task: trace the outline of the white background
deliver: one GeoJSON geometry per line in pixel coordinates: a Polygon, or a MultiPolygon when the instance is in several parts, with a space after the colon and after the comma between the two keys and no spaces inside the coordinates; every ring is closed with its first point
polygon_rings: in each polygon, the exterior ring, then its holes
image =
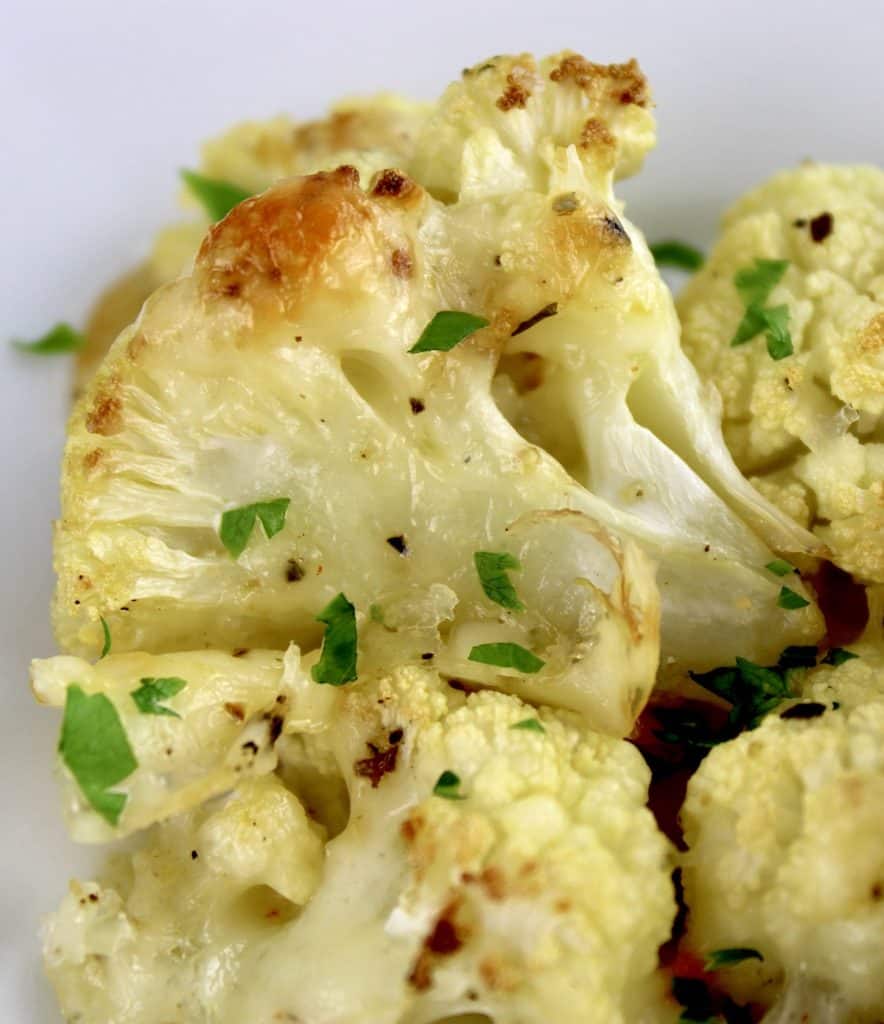
{"type": "Polygon", "coordinates": [[[464,66],[496,53],[530,50],[541,55],[568,46],[599,62],[637,56],[651,79],[658,107],[660,143],[640,179],[626,187],[631,216],[655,239],[668,234],[706,243],[722,206],[771,171],[806,158],[884,163],[884,17],[879,1],[772,2],[614,2],[415,0],[215,0],[66,0],[8,4],[0,22],[0,203],[0,452],[2,456],[0,530],[0,1019],[11,1024],[53,1024],[59,1019],[40,975],[36,934],[39,916],[58,902],[68,875],[90,863],[86,853],[69,846],[62,830],[50,768],[58,722],[54,714],[32,707],[27,688],[27,660],[54,650],[46,617],[51,586],[50,525],[56,509],[57,474],[68,395],[69,365],[62,361],[29,359],[8,349],[6,338],[36,336],[60,318],[80,323],[98,289],[144,254],[153,230],[173,215],[177,168],[196,161],[197,142],[237,119],[277,114],[317,115],[333,97],[386,88],[431,98],[464,66]]]}

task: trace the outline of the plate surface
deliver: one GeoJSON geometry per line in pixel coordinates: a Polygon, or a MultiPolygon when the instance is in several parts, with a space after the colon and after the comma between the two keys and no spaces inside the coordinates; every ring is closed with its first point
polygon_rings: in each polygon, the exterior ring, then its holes
{"type": "Polygon", "coordinates": [[[89,873],[93,853],[72,847],[64,833],[50,767],[59,720],[33,705],[27,687],[28,658],[54,652],[46,615],[51,587],[50,523],[56,512],[57,473],[69,392],[69,367],[64,360],[29,359],[9,350],[6,338],[36,336],[59,318],[80,323],[100,287],[144,254],[154,229],[173,216],[178,167],[194,163],[198,142],[236,120],[288,111],[299,117],[317,114],[335,97],[386,88],[431,98],[464,66],[494,53],[574,49],[599,62],[637,56],[650,78],[658,107],[659,145],[640,178],[623,189],[631,215],[652,239],[672,235],[706,244],[724,204],[775,170],[806,158],[884,163],[880,110],[884,92],[880,7],[874,2],[686,2],[589,5],[586,1],[450,0],[443,4],[307,3],[258,0],[233,5],[181,0],[81,0],[77,4],[31,0],[7,10],[0,45],[0,92],[4,106],[4,158],[0,163],[4,245],[0,253],[0,403],[3,494],[0,519],[3,558],[0,588],[0,762],[0,805],[5,823],[0,849],[0,1019],[21,1024],[58,1024],[59,1017],[39,969],[38,918],[59,901],[70,873],[89,873]]]}

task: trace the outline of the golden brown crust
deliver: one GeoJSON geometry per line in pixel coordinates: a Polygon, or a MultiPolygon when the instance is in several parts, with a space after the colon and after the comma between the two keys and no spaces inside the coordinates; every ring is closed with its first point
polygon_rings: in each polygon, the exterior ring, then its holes
{"type": "Polygon", "coordinates": [[[119,393],[120,389],[119,382],[116,377],[108,377],[99,387],[87,412],[85,421],[86,429],[89,433],[109,436],[119,431],[121,425],[122,401],[119,393]]]}
{"type": "Polygon", "coordinates": [[[237,206],[208,232],[198,254],[195,273],[204,301],[211,302],[228,299],[245,302],[255,313],[265,308],[291,315],[328,269],[333,252],[349,239],[363,235],[375,218],[371,203],[359,187],[358,171],[348,166],[283,183],[237,206]]]}
{"type": "Polygon", "coordinates": [[[576,54],[570,54],[562,59],[561,63],[549,74],[552,81],[559,82],[572,81],[586,92],[605,91],[609,97],[623,104],[634,104],[643,108],[650,104],[650,94],[647,81],[637,62],[634,58],[625,63],[604,65],[591,62],[576,54]]]}
{"type": "Polygon", "coordinates": [[[858,346],[860,351],[864,353],[873,353],[884,350],[884,313],[879,313],[869,321],[860,334],[858,346]]]}

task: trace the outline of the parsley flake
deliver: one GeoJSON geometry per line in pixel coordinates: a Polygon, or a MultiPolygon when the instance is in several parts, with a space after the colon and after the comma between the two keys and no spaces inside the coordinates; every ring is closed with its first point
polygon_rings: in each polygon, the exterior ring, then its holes
{"type": "Polygon", "coordinates": [[[764,306],[773,289],[781,279],[789,265],[789,261],[756,259],[751,267],[741,268],[734,277],[734,283],[745,305],[744,314],[731,341],[731,346],[736,347],[746,343],[763,332],[766,338],[768,351],[772,359],[779,360],[793,353],[792,341],[788,326],[790,315],[787,305],[768,307],[764,306]]]}
{"type": "Polygon", "coordinates": [[[778,576],[783,577],[796,571],[792,565],[786,561],[781,559],[776,559],[766,564],[765,568],[769,571],[778,576]]]}
{"type": "Polygon", "coordinates": [[[510,728],[516,730],[530,731],[538,733],[545,734],[546,730],[542,723],[537,718],[528,718],[513,724],[510,728]]]}
{"type": "Polygon", "coordinates": [[[103,617],[99,617],[103,632],[103,644],[99,659],[100,660],[107,656],[110,652],[112,643],[110,631],[107,622],[103,617]]]}
{"type": "Polygon", "coordinates": [[[846,649],[836,647],[830,649],[822,660],[823,664],[829,665],[837,667],[848,661],[859,657],[860,656],[846,649]]]}
{"type": "Polygon", "coordinates": [[[750,959],[764,960],[762,955],[757,949],[746,947],[722,948],[710,953],[705,962],[705,971],[714,971],[743,962],[750,959]]]}
{"type": "Polygon", "coordinates": [[[104,694],[86,694],[77,683],[67,687],[63,721],[58,749],[62,759],[73,775],[87,801],[110,825],[116,825],[127,801],[126,794],[111,792],[111,787],[121,782],[135,771],[137,763],[116,708],[104,694]]]}
{"type": "Polygon", "coordinates": [[[188,169],[182,169],[180,174],[190,191],[201,204],[213,222],[221,220],[239,203],[251,197],[252,193],[224,180],[213,179],[188,169]]]}
{"type": "Polygon", "coordinates": [[[474,561],[482,588],[486,596],[492,601],[507,609],[515,611],[525,611],[525,606],[519,599],[506,570],[521,570],[521,562],[514,556],[505,552],[497,552],[476,551],[474,555],[474,561]]]}
{"type": "Polygon", "coordinates": [[[467,313],[455,311],[439,311],[424,329],[416,343],[409,349],[409,353],[419,353],[431,351],[449,351],[466,338],[489,324],[488,320],[482,317],[467,313]]]}
{"type": "Polygon", "coordinates": [[[320,659],[311,671],[312,677],[316,683],[340,686],[357,679],[357,630],[354,605],[340,592],[320,613],[315,619],[327,626],[323,639],[320,659]]]}
{"type": "Polygon", "coordinates": [[[788,587],[782,586],[777,599],[777,605],[782,608],[788,610],[797,610],[807,606],[811,603],[805,598],[788,587]]]}
{"type": "Polygon", "coordinates": [[[85,336],[68,323],[60,322],[39,338],[32,341],[13,340],[12,345],[17,349],[28,354],[39,355],[50,355],[67,353],[77,351],[85,345],[86,341],[85,336]]]}
{"type": "Polygon", "coordinates": [[[763,667],[743,658],[737,657],[735,666],[717,668],[705,673],[690,673],[691,678],[700,685],[731,703],[732,708],[728,718],[728,725],[733,735],[745,729],[754,729],[765,715],[776,707],[785,699],[793,695],[787,678],[788,666],[763,667]]]}
{"type": "Polygon", "coordinates": [[[442,798],[452,800],[462,800],[466,798],[459,792],[461,781],[457,774],[450,770],[446,770],[442,772],[434,786],[433,790],[433,794],[442,798]]]}
{"type": "Polygon", "coordinates": [[[698,249],[687,243],[676,240],[666,240],[650,245],[650,251],[657,265],[671,267],[690,272],[698,270],[703,264],[705,260],[704,254],[698,249]]]}
{"type": "Polygon", "coordinates": [[[160,703],[174,696],[187,686],[186,680],[176,677],[157,678],[153,677],[145,677],[140,680],[140,686],[130,694],[134,702],[142,714],[181,718],[178,713],[160,703]]]}
{"type": "Polygon", "coordinates": [[[488,643],[473,646],[468,657],[471,661],[503,668],[512,668],[522,673],[533,674],[537,672],[544,666],[545,662],[521,645],[514,643],[488,643]]]}
{"type": "Polygon", "coordinates": [[[290,498],[279,498],[270,501],[260,502],[225,511],[222,516],[219,533],[222,543],[232,557],[237,558],[245,550],[255,524],[256,519],[260,520],[267,538],[271,538],[282,530],[290,502],[290,498]]]}

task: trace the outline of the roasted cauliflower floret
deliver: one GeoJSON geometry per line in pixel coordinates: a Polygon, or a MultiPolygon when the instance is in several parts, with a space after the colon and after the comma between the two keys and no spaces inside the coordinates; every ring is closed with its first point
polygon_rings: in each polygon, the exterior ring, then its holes
{"type": "Polygon", "coordinates": [[[868,582],[884,582],[884,239],[884,173],[877,168],[810,165],[779,174],[739,201],[725,217],[721,236],[705,268],[687,285],[679,300],[684,346],[703,379],[714,384],[722,395],[725,438],[741,470],[753,474],[762,492],[821,538],[838,564],[868,582]],[[734,348],[731,343],[746,308],[733,278],[757,259],[788,261],[788,266],[770,294],[769,307],[786,307],[793,354],[773,360],[761,335],[734,348]]]}
{"type": "MultiPolygon", "coordinates": [[[[398,634],[395,661],[433,650],[452,674],[581,711],[599,728],[623,735],[651,686],[657,654],[657,599],[648,565],[633,540],[659,565],[665,654],[700,668],[722,663],[739,653],[763,662],[788,644],[816,638],[821,625],[814,605],[792,611],[777,607],[778,582],[763,568],[773,555],[765,542],[806,550],[807,538],[752,491],[730,462],[693,370],[679,351],[674,311],[639,232],[618,218],[610,185],[614,167],[592,148],[579,150],[537,87],[522,107],[496,113],[527,116],[549,165],[503,195],[470,191],[441,203],[401,170],[385,169],[363,188],[351,167],[288,182],[237,206],[204,240],[192,274],[160,290],[118,342],[72,419],[64,471],[62,520],[57,535],[57,630],[62,644],[79,655],[97,651],[99,614],[109,621],[118,650],[187,648],[196,636],[210,646],[314,647],[321,634],[316,616],[341,591],[375,627],[398,634]],[[489,599],[473,563],[483,550],[511,560],[520,610],[489,599]],[[547,664],[540,672],[489,672],[470,657],[474,646],[518,643],[547,664]],[[438,313],[471,314],[470,336],[449,350],[411,351],[438,313]],[[249,527],[234,548],[224,546],[224,523],[232,516],[249,527]],[[542,380],[534,388],[515,367],[535,362],[542,380]],[[577,459],[557,459],[569,443],[577,459]]],[[[566,108],[607,117],[611,97],[580,77],[556,75],[561,58],[542,65],[545,88],[567,95],[566,108]]],[[[497,139],[484,172],[493,183],[503,146],[494,121],[478,136],[497,139]]],[[[456,122],[462,100],[448,93],[434,116],[456,122]]],[[[479,74],[463,81],[469,96],[484,88],[479,74]]]]}
{"type": "MultiPolygon", "coordinates": [[[[428,112],[428,106],[389,93],[369,98],[356,98],[336,103],[325,119],[298,123],[285,116],[241,123],[203,144],[199,172],[208,178],[229,183],[246,192],[259,193],[281,179],[331,169],[344,164],[355,166],[366,178],[388,166],[408,166],[420,127],[428,112]]],[[[146,262],[114,283],[98,300],[86,329],[87,344],[78,355],[77,386],[84,389],[117,335],[135,319],[144,302],[154,290],[188,270],[211,222],[204,210],[193,217],[159,231],[146,262]]],[[[187,188],[181,195],[190,212],[196,212],[196,200],[187,188]]]]}
{"type": "Polygon", "coordinates": [[[689,850],[682,870],[689,909],[688,940],[703,955],[720,949],[749,948],[761,954],[719,972],[719,978],[737,998],[777,1006],[771,1020],[829,1020],[876,1023],[884,1012],[884,823],[884,653],[863,644],[850,649],[859,656],[835,667],[822,665],[794,678],[801,700],[766,718],[758,728],[712,750],[690,781],[682,818],[689,850]]]}
{"type": "Polygon", "coordinates": [[[305,718],[319,746],[325,744],[350,792],[350,818],[344,830],[327,844],[321,881],[315,871],[316,838],[294,797],[271,779],[252,781],[219,810],[200,811],[160,826],[131,864],[100,885],[78,886],[47,928],[47,958],[66,1014],[133,1024],[158,1020],[153,993],[161,991],[166,1018],[213,1022],[299,1020],[328,1024],[429,1024],[472,1012],[495,1022],[575,1021],[581,1024],[673,1020],[676,1012],[657,969],[657,948],[668,936],[674,911],[669,848],[645,806],[649,771],[632,745],[588,731],[573,714],[529,707],[516,698],[492,692],[468,694],[447,684],[434,670],[411,666],[335,690],[319,717],[305,718]],[[303,874],[278,880],[269,870],[285,858],[301,858],[303,874]],[[276,856],[267,858],[257,837],[291,834],[276,856]],[[287,809],[265,820],[255,802],[282,799],[287,809]]]}

